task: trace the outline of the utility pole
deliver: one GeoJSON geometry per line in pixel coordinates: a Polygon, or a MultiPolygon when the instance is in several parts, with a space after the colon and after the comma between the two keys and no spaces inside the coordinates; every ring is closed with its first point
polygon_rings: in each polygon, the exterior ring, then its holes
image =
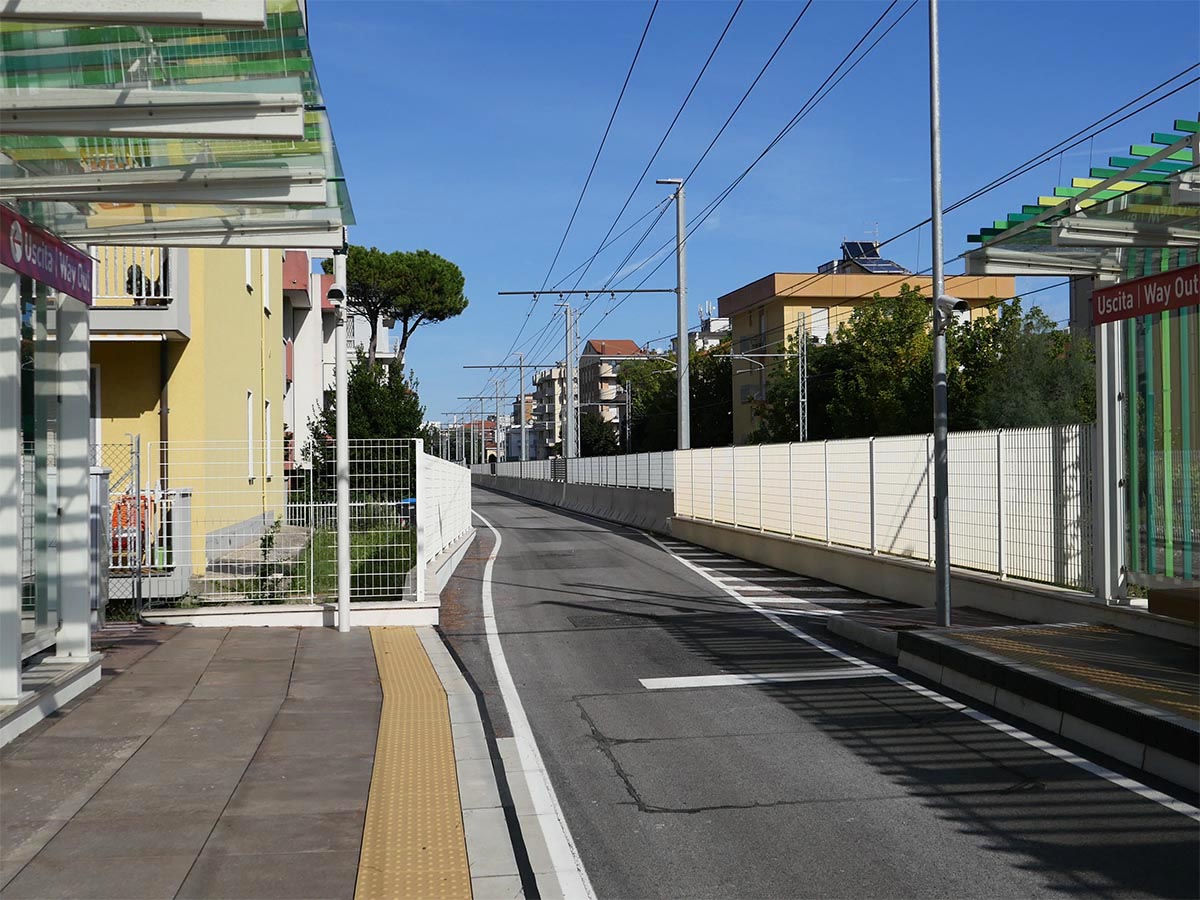
{"type": "Polygon", "coordinates": [[[808,402],[807,379],[807,335],[806,314],[800,312],[797,327],[798,377],[798,408],[799,438],[801,442],[808,441],[808,402]]]}
{"type": "MultiPolygon", "coordinates": [[[[500,412],[501,408],[500,401],[500,384],[498,379],[495,385],[495,405],[496,411],[495,426],[493,431],[496,450],[496,461],[499,462],[501,458],[499,434],[500,426],[500,412]]],[[[507,446],[505,454],[506,457],[507,450],[507,446]]]]}
{"type": "Polygon", "coordinates": [[[518,389],[518,398],[520,437],[520,453],[521,473],[523,478],[524,464],[527,460],[527,427],[525,403],[525,377],[524,354],[518,351],[519,384],[518,389]]]}
{"type": "Polygon", "coordinates": [[[939,47],[938,42],[938,0],[929,0],[930,135],[931,193],[933,345],[934,466],[935,565],[935,605],[938,625],[944,627],[951,625],[951,604],[948,485],[948,420],[946,320],[951,316],[949,311],[940,309],[940,299],[944,294],[944,275],[942,211],[939,47]]]}
{"type": "Polygon", "coordinates": [[[678,341],[677,352],[678,405],[677,448],[681,450],[690,449],[690,380],[689,376],[690,350],[688,345],[687,304],[686,298],[685,195],[683,179],[658,179],[655,183],[676,185],[674,196],[676,208],[676,245],[678,341]]]}
{"type": "Polygon", "coordinates": [[[576,458],[578,454],[578,423],[576,417],[575,389],[574,330],[573,311],[569,303],[565,301],[556,305],[565,309],[565,375],[566,397],[564,424],[563,457],[567,459],[576,458]]]}
{"type": "Polygon", "coordinates": [[[631,410],[631,381],[626,381],[624,386],[625,390],[625,415],[624,432],[625,444],[624,453],[630,453],[630,432],[631,410]]]}

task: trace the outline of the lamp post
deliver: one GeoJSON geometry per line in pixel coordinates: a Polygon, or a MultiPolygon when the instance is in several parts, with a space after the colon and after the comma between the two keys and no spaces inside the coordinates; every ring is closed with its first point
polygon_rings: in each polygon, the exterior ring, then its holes
{"type": "Polygon", "coordinates": [[[935,545],[935,605],[938,625],[945,627],[951,625],[951,603],[949,527],[948,514],[948,414],[946,340],[946,327],[953,313],[943,308],[945,291],[942,218],[940,99],[938,29],[938,0],[929,0],[930,127],[932,274],[933,324],[934,491],[935,545]]]}
{"type": "Polygon", "coordinates": [[[677,347],[678,371],[678,410],[677,449],[690,449],[690,410],[689,357],[686,298],[685,195],[683,179],[657,179],[656,184],[676,185],[674,196],[676,208],[676,243],[678,342],[677,347]]]}

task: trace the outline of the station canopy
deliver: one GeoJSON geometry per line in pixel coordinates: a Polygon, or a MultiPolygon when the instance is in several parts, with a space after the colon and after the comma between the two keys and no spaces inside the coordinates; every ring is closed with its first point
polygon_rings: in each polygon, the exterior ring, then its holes
{"type": "Polygon", "coordinates": [[[0,12],[0,200],[63,239],[77,243],[203,246],[340,247],[354,216],[309,44],[303,0],[93,0],[94,5],[62,0],[5,0],[0,12]],[[45,19],[68,10],[83,22],[62,23],[45,19]]]}
{"type": "Polygon", "coordinates": [[[1070,186],[1056,187],[1052,195],[1045,196],[968,237],[969,241],[983,246],[965,253],[967,274],[978,275],[1095,276],[1104,282],[1121,282],[1154,271],[1171,270],[1197,262],[1200,235],[1200,121],[1176,119],[1173,132],[1155,132],[1149,145],[1133,145],[1128,156],[1111,156],[1108,167],[1091,167],[1088,177],[1073,178],[1070,186]]]}

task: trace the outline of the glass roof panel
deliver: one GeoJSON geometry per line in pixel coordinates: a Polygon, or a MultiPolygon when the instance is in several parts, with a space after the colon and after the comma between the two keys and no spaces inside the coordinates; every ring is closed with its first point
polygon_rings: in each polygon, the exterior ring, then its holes
{"type": "MultiPolygon", "coordinates": [[[[301,140],[27,136],[0,133],[0,177],[49,176],[188,165],[219,167],[280,167],[323,170],[330,185],[328,208],[294,207],[320,220],[354,224],[353,212],[313,62],[299,0],[267,0],[267,28],[258,30],[198,27],[85,25],[0,22],[0,81],[7,90],[33,94],[40,88],[138,88],[182,90],[302,93],[305,104],[305,134],[301,140]]],[[[67,203],[21,203],[22,211],[49,230],[74,230],[81,221],[100,227],[137,222],[178,221],[191,215],[274,218],[289,207],[152,205],[75,202],[67,203]]]]}

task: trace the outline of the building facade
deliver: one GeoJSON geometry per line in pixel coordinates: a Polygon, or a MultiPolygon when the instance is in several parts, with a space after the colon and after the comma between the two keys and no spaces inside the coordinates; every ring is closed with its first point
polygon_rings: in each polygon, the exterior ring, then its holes
{"type": "MultiPolygon", "coordinates": [[[[735,361],[732,383],[733,443],[743,443],[759,423],[754,406],[766,396],[767,377],[773,361],[768,354],[782,354],[801,327],[807,334],[821,341],[834,334],[859,306],[871,302],[876,293],[894,296],[905,283],[929,296],[932,290],[932,277],[910,274],[896,265],[885,274],[870,274],[855,262],[839,263],[826,272],[806,273],[773,273],[718,298],[720,316],[729,319],[734,354],[762,355],[761,364],[735,361]]],[[[978,277],[956,276],[946,278],[945,292],[968,302],[970,318],[987,314],[990,301],[1011,298],[1016,290],[1013,277],[978,277]]]]}
{"type": "Polygon", "coordinates": [[[624,360],[646,358],[646,352],[633,341],[625,339],[597,339],[588,341],[579,360],[579,386],[581,414],[591,413],[598,414],[603,422],[611,426],[619,436],[622,430],[626,406],[625,390],[619,375],[620,365],[624,360]]]}

